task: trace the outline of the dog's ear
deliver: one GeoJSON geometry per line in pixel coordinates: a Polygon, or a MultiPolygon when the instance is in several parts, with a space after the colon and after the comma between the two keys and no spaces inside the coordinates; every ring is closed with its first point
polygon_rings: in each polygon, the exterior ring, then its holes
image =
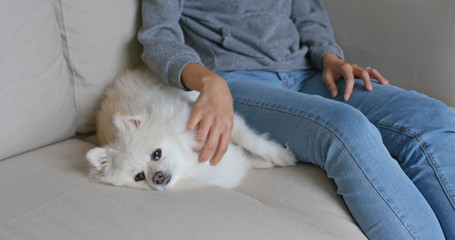
{"type": "Polygon", "coordinates": [[[143,120],[142,116],[129,114],[125,113],[117,112],[114,116],[113,122],[117,129],[121,131],[134,130],[138,129],[141,125],[143,120]]]}
{"type": "Polygon", "coordinates": [[[110,163],[112,159],[111,158],[108,153],[106,149],[99,147],[97,147],[90,150],[86,153],[86,158],[90,163],[93,166],[98,170],[101,170],[110,163]]]}

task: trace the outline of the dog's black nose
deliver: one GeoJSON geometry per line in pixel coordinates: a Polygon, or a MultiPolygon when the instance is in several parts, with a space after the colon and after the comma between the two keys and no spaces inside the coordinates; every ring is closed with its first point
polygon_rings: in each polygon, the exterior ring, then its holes
{"type": "Polygon", "coordinates": [[[155,173],[152,178],[153,183],[157,185],[167,185],[170,181],[171,180],[171,176],[163,173],[164,172],[159,171],[155,173]]]}

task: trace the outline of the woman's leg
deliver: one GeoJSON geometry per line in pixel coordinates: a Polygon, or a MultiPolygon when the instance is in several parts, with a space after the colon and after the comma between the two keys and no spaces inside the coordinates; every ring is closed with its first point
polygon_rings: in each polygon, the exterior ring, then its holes
{"type": "MultiPolygon", "coordinates": [[[[347,104],[359,109],[380,131],[385,145],[390,153],[399,163],[402,169],[417,187],[429,203],[438,218],[447,239],[455,239],[455,116],[448,107],[436,100],[412,91],[406,91],[397,87],[374,84],[374,92],[367,92],[364,88],[362,82],[358,80],[356,86],[356,90],[347,104]]],[[[316,72],[311,77],[307,79],[301,88],[301,92],[320,95],[327,98],[331,97],[321,79],[320,73],[316,72]]],[[[338,86],[342,94],[344,90],[344,81],[339,81],[338,86]]],[[[345,102],[338,96],[335,100],[345,102]]]]}
{"type": "Polygon", "coordinates": [[[338,193],[342,195],[352,214],[368,237],[372,239],[443,239],[442,231],[432,210],[420,192],[404,173],[396,161],[391,157],[383,143],[378,129],[366,119],[360,111],[346,104],[323,98],[319,96],[290,91],[280,88],[282,82],[273,80],[273,76],[268,73],[255,76],[234,73],[221,74],[228,82],[234,99],[236,112],[240,113],[252,127],[261,132],[268,132],[271,137],[278,141],[291,147],[299,160],[316,164],[325,170],[330,178],[333,178],[338,187],[338,193]]]}

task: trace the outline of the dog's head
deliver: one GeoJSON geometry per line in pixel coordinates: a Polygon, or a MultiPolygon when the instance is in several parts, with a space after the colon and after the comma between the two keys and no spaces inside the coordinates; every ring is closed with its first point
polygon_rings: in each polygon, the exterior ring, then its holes
{"type": "Polygon", "coordinates": [[[193,136],[169,122],[144,116],[117,113],[114,117],[114,124],[118,130],[115,141],[103,147],[94,148],[87,152],[86,157],[92,166],[91,174],[97,181],[112,185],[129,187],[148,190],[153,189],[161,191],[174,185],[179,180],[179,172],[184,170],[189,163],[198,161],[189,158],[197,159],[197,155],[192,149],[193,136]]]}

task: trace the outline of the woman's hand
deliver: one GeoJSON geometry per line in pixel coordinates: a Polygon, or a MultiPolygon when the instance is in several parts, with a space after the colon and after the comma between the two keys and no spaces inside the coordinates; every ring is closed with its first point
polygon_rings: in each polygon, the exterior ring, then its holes
{"type": "Polygon", "coordinates": [[[227,84],[223,78],[199,64],[195,63],[190,63],[182,70],[182,82],[187,88],[201,92],[194,106],[186,128],[191,131],[198,127],[196,141],[200,144],[195,151],[200,151],[199,156],[199,161],[206,161],[210,159],[210,164],[215,165],[220,161],[227,150],[231,135],[233,124],[233,118],[234,114],[232,97],[227,84]]]}
{"type": "Polygon", "coordinates": [[[378,80],[378,82],[385,85],[389,84],[388,80],[387,80],[376,70],[372,68],[365,69],[355,64],[350,64],[343,61],[334,54],[329,53],[324,56],[322,60],[323,64],[323,80],[326,85],[331,93],[332,97],[336,97],[338,94],[338,89],[336,86],[335,82],[341,78],[344,77],[346,84],[344,95],[344,100],[348,101],[352,94],[353,89],[355,81],[355,77],[361,78],[366,86],[365,87],[368,91],[372,91],[373,89],[371,82],[371,78],[378,80]]]}

